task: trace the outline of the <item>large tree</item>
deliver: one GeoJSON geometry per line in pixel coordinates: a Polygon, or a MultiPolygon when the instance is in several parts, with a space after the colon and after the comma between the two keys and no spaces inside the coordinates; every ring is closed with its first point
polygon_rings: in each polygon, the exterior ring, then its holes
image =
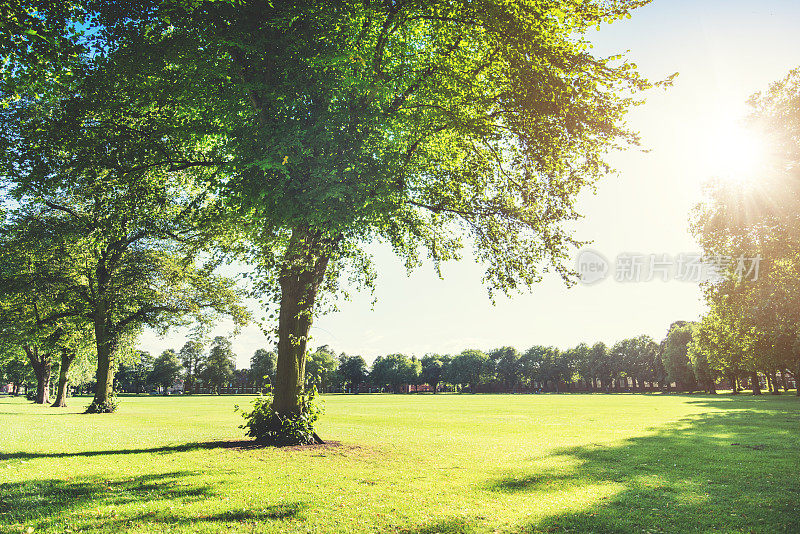
{"type": "Polygon", "coordinates": [[[159,105],[166,82],[153,88],[142,78],[128,79],[130,64],[113,60],[98,52],[74,79],[72,85],[57,98],[18,101],[0,114],[4,131],[0,139],[0,176],[18,203],[18,218],[26,220],[48,219],[54,232],[68,244],[48,251],[51,256],[58,255],[61,275],[68,268],[70,282],[63,314],[81,318],[93,326],[97,355],[97,388],[90,411],[110,410],[116,351],[121,339],[147,326],[161,329],[186,322],[188,316],[204,322],[223,312],[232,315],[238,323],[246,316],[238,303],[239,293],[232,280],[214,274],[215,261],[198,261],[199,253],[207,246],[213,225],[208,222],[215,205],[201,184],[215,168],[212,142],[201,146],[199,138],[190,143],[182,132],[196,131],[192,124],[176,113],[170,105],[159,105]]]}
{"type": "MultiPolygon", "coordinates": [[[[23,213],[11,212],[0,227],[0,331],[6,343],[14,344],[25,353],[34,372],[37,383],[36,403],[49,403],[52,370],[54,361],[58,356],[75,352],[87,334],[81,323],[74,321],[70,289],[74,286],[76,273],[73,265],[65,257],[76,250],[70,240],[70,229],[61,225],[59,219],[42,214],[23,213]]],[[[68,357],[62,359],[62,370],[72,360],[68,357]]]]}
{"type": "Polygon", "coordinates": [[[595,58],[583,36],[588,28],[627,15],[646,0],[528,1],[432,1],[366,2],[141,0],[124,5],[114,2],[97,2],[105,54],[125,58],[135,53],[135,65],[150,86],[165,80],[173,85],[169,104],[186,117],[203,117],[211,129],[224,132],[225,167],[215,182],[231,210],[246,220],[266,302],[278,305],[278,364],[273,410],[282,415],[296,414],[302,407],[307,342],[314,313],[320,309],[322,289],[336,290],[338,277],[349,266],[367,282],[373,280],[360,245],[376,238],[387,242],[413,267],[424,249],[435,263],[458,257],[466,243],[486,266],[485,280],[491,290],[511,291],[533,285],[549,267],[570,281],[571,273],[565,262],[575,241],[564,223],[576,218],[575,197],[607,171],[605,152],[637,141],[621,122],[636,93],[651,85],[620,57],[595,58]]]}
{"type": "Polygon", "coordinates": [[[800,68],[749,99],[753,110],[746,123],[755,135],[762,135],[767,155],[752,175],[738,181],[711,181],[706,188],[706,201],[698,207],[693,229],[708,257],[731,258],[730,262],[721,269],[720,276],[703,285],[711,313],[702,323],[701,342],[712,367],[729,375],[741,372],[749,377],[754,393],[760,392],[758,372],[764,373],[773,384],[778,370],[784,376],[793,373],[797,382],[800,375],[800,288],[797,275],[800,264],[800,170],[800,144],[797,139],[800,132],[800,68]],[[758,269],[753,272],[754,258],[758,258],[758,269]]]}

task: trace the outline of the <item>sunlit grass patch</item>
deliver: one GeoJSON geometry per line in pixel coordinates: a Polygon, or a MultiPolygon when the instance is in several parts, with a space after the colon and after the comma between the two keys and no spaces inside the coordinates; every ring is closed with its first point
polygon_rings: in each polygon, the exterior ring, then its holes
{"type": "Polygon", "coordinates": [[[325,396],[326,412],[318,430],[330,443],[321,447],[255,448],[243,438],[232,405],[248,402],[242,397],[125,397],[117,414],[93,416],[79,414],[86,399],[74,399],[68,411],[32,405],[20,399],[0,398],[0,425],[8,431],[0,446],[0,532],[129,532],[139,534],[162,532],[532,532],[794,532],[800,520],[800,485],[795,473],[800,462],[800,404],[795,397],[736,397],[641,395],[381,395],[335,396],[325,396]]]}

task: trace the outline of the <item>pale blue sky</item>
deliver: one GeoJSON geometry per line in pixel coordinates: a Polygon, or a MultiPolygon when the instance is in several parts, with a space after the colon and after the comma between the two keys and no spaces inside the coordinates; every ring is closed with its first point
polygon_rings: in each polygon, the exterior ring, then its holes
{"type": "MultiPolygon", "coordinates": [[[[800,1],[658,0],[634,13],[632,19],[602,28],[590,36],[598,54],[605,55],[630,50],[629,56],[649,78],[660,79],[676,71],[680,73],[673,88],[652,93],[629,117],[629,126],[641,132],[647,152],[632,151],[612,157],[619,174],[605,178],[594,195],[582,195],[578,206],[585,217],[576,227],[576,237],[593,241],[592,247],[611,259],[621,252],[678,254],[698,250],[688,230],[688,213],[700,199],[700,182],[719,169],[721,163],[705,155],[716,138],[730,131],[745,111],[745,99],[800,64],[800,1]]],[[[428,352],[455,353],[469,347],[487,349],[510,344],[522,350],[539,343],[564,348],[582,342],[609,342],[646,333],[660,341],[672,321],[697,319],[704,309],[697,285],[678,281],[622,284],[609,279],[597,285],[566,288],[558,278],[547,278],[530,293],[507,299],[501,296],[493,307],[481,282],[482,268],[469,258],[445,265],[441,281],[428,265],[407,276],[401,261],[386,248],[373,248],[378,275],[375,307],[371,306],[372,296],[355,294],[350,302],[340,302],[339,311],[316,320],[311,346],[330,344],[335,350],[362,355],[369,361],[382,354],[397,352],[421,356],[428,352]]],[[[254,350],[269,345],[257,326],[247,327],[233,340],[239,367],[246,367],[254,350]]],[[[174,331],[162,339],[148,332],[141,338],[140,347],[155,354],[166,348],[179,349],[185,340],[183,331],[174,331]]],[[[223,324],[213,334],[228,334],[231,326],[223,324]]]]}

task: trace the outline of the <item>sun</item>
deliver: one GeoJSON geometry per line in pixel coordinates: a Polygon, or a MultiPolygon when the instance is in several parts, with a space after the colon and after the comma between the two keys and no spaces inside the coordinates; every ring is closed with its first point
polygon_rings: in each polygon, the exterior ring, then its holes
{"type": "Polygon", "coordinates": [[[763,138],[755,132],[737,123],[721,125],[708,132],[706,139],[706,147],[704,151],[707,178],[718,179],[729,181],[749,181],[757,179],[766,162],[766,146],[763,138]]]}

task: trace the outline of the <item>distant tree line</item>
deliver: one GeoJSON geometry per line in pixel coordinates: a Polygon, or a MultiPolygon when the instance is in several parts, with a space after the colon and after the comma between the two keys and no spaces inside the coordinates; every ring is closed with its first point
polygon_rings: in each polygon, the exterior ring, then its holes
{"type": "MultiPolygon", "coordinates": [[[[370,366],[362,356],[337,353],[325,344],[309,354],[306,369],[307,380],[322,392],[378,392],[397,393],[450,391],[470,393],[487,392],[541,392],[704,391],[714,394],[720,385],[737,393],[741,387],[768,387],[774,392],[796,386],[792,374],[761,375],[754,379],[747,373],[727,375],[715,371],[697,347],[696,338],[701,334],[702,324],[676,320],[660,343],[645,335],[620,341],[609,347],[601,342],[590,345],[583,343],[567,350],[537,345],[522,352],[509,346],[487,351],[468,349],[454,355],[429,354],[419,358],[396,353],[377,357],[370,366]]],[[[114,391],[128,393],[251,393],[271,390],[275,377],[278,356],[274,350],[259,349],[251,356],[249,368],[237,369],[230,339],[217,336],[208,348],[202,341],[190,340],[178,351],[170,349],[155,358],[145,351],[135,351],[115,370],[114,391]]],[[[36,383],[30,363],[20,358],[0,359],[0,379],[15,384],[13,393],[20,394],[19,387],[36,383]]],[[[83,389],[90,393],[95,386],[88,372],[83,389]]]]}

